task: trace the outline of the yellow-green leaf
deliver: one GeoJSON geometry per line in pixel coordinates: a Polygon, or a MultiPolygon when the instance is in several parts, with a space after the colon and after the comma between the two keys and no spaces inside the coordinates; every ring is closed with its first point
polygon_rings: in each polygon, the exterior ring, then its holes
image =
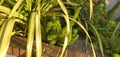
{"type": "Polygon", "coordinates": [[[11,37],[13,33],[12,31],[14,26],[15,20],[16,19],[7,19],[4,23],[0,32],[0,57],[4,57],[6,55],[8,47],[9,47],[11,37]]]}
{"type": "Polygon", "coordinates": [[[26,50],[27,48],[26,53],[26,57],[31,57],[32,52],[32,48],[34,39],[34,35],[35,25],[35,19],[36,13],[34,12],[32,12],[31,15],[29,22],[28,32],[27,37],[27,45],[26,50]]]}

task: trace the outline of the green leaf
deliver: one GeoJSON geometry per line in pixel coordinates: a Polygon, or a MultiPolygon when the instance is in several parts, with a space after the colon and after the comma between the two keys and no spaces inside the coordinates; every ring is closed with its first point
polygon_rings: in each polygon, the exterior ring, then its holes
{"type": "Polygon", "coordinates": [[[120,57],[120,54],[113,54],[113,57],[120,57]]]}
{"type": "Polygon", "coordinates": [[[40,16],[40,14],[38,12],[36,15],[36,22],[34,23],[36,23],[35,27],[35,31],[36,43],[36,57],[41,57],[42,55],[42,42],[41,29],[40,16]]]}
{"type": "Polygon", "coordinates": [[[61,52],[60,57],[63,57],[63,55],[65,51],[68,44],[68,38],[69,37],[65,36],[64,45],[63,43],[62,54],[61,52]]]}
{"type": "Polygon", "coordinates": [[[94,31],[94,32],[96,35],[98,39],[100,50],[103,57],[105,57],[103,49],[103,47],[100,35],[95,27],[91,22],[90,25],[93,29],[94,31]]]}
{"type": "Polygon", "coordinates": [[[74,35],[72,38],[71,42],[68,44],[73,44],[79,37],[79,35],[74,35]]]}
{"type": "MultiPolygon", "coordinates": [[[[3,6],[0,5],[0,12],[2,12],[6,14],[10,14],[11,10],[10,8],[3,6]]],[[[19,17],[17,18],[24,19],[22,18],[27,19],[25,17],[17,12],[16,12],[12,15],[15,17],[19,17]]]]}
{"type": "Polygon", "coordinates": [[[93,13],[93,4],[92,0],[90,0],[90,19],[92,19],[93,13]]]}
{"type": "Polygon", "coordinates": [[[11,11],[11,12],[8,17],[9,18],[11,18],[14,14],[21,4],[22,4],[23,0],[18,0],[17,3],[16,3],[11,11]]]}
{"type": "Polygon", "coordinates": [[[114,39],[116,35],[116,32],[117,34],[119,27],[120,29],[120,21],[117,26],[115,28],[113,32],[111,37],[113,38],[111,39],[114,39]]]}
{"type": "Polygon", "coordinates": [[[51,44],[56,44],[57,40],[55,39],[48,42],[51,44]]]}
{"type": "Polygon", "coordinates": [[[96,57],[95,49],[94,48],[91,38],[89,34],[83,25],[79,22],[73,19],[69,19],[77,23],[82,30],[83,28],[83,30],[86,34],[90,41],[93,53],[93,56],[96,57]]]}
{"type": "Polygon", "coordinates": [[[48,41],[53,40],[57,38],[57,35],[55,34],[52,34],[48,35],[47,39],[48,41]]]}
{"type": "Polygon", "coordinates": [[[31,11],[32,9],[32,4],[33,0],[26,0],[25,3],[26,1],[26,6],[28,11],[31,11]]]}
{"type": "Polygon", "coordinates": [[[34,35],[35,31],[34,33],[35,27],[35,22],[36,12],[32,12],[31,15],[29,22],[28,26],[29,24],[28,28],[27,41],[26,53],[26,57],[31,57],[32,52],[32,48],[34,39],[34,35]]]}
{"type": "Polygon", "coordinates": [[[61,0],[57,0],[64,13],[63,16],[66,22],[67,30],[67,34],[66,34],[63,46],[62,52],[60,56],[61,57],[62,57],[68,44],[68,36],[70,32],[70,23],[68,14],[67,10],[65,6],[61,0]],[[64,14],[65,14],[65,15],[64,16],[64,14]]]}
{"type": "Polygon", "coordinates": [[[2,28],[0,32],[0,57],[4,57],[6,55],[8,47],[9,47],[11,37],[13,33],[12,30],[13,32],[14,22],[15,24],[15,19],[7,19],[6,21],[5,19],[4,25],[3,23],[2,28]]]}

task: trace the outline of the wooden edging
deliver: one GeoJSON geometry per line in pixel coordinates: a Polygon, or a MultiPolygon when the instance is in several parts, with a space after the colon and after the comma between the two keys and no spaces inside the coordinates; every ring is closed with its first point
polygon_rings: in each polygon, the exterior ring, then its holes
{"type": "MultiPolygon", "coordinates": [[[[16,36],[12,37],[12,38],[10,46],[8,50],[8,54],[17,56],[18,57],[25,57],[25,52],[26,44],[25,46],[26,41],[26,38],[23,38],[23,39],[19,37],[16,36]],[[20,41],[19,43],[17,42],[20,41]],[[17,37],[17,41],[16,39],[17,37]],[[22,40],[22,41],[21,42],[21,40],[22,40]],[[19,44],[19,45],[18,46],[18,44],[19,44]],[[22,46],[22,47],[21,48],[21,46],[22,46]]],[[[57,46],[48,44],[43,42],[42,45],[42,49],[43,47],[42,52],[43,52],[42,57],[59,57],[60,54],[62,50],[61,51],[62,47],[57,46]]],[[[66,50],[63,57],[93,57],[93,56],[83,53],[76,51],[74,51],[67,49],[66,50]]],[[[35,46],[33,46],[33,53],[32,57],[35,57],[35,46]]]]}

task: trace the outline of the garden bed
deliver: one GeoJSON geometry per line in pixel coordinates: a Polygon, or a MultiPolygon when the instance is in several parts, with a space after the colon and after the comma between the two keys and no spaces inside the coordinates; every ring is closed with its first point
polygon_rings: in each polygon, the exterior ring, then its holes
{"type": "Polygon", "coordinates": [[[114,17],[114,11],[115,13],[116,9],[120,7],[120,2],[116,3],[114,7],[108,11],[106,11],[105,2],[104,0],[84,0],[86,1],[78,0],[70,0],[72,1],[67,0],[63,1],[63,0],[25,0],[3,0],[1,1],[0,2],[0,57],[5,57],[7,52],[8,47],[9,47],[8,54],[11,54],[16,56],[27,57],[31,57],[31,52],[33,55],[32,57],[35,57],[34,55],[37,54],[37,57],[41,57],[41,55],[47,57],[58,57],[60,54],[60,57],[63,57],[63,53],[66,57],[74,56],[72,55],[77,56],[76,54],[79,54],[80,57],[81,55],[80,54],[86,54],[93,55],[94,57],[107,57],[104,55],[110,55],[110,57],[114,57],[118,56],[120,57],[120,32],[119,34],[120,28],[120,17],[116,19],[112,18],[113,15],[114,17]],[[81,33],[84,38],[79,38],[81,35],[81,33]],[[59,50],[55,51],[54,51],[55,47],[59,50]],[[99,52],[102,56],[98,56],[99,52]],[[40,44],[42,43],[42,41],[47,43],[40,44]],[[87,46],[86,47],[86,42],[89,45],[87,46]],[[20,35],[18,36],[12,36],[14,35],[20,35]],[[34,47],[33,45],[34,42],[34,47]],[[57,45],[59,46],[55,46],[56,45],[57,45]],[[67,46],[67,51],[66,49],[67,46]],[[10,47],[9,45],[10,43],[10,47]]]}
{"type": "MultiPolygon", "coordinates": [[[[22,46],[23,43],[26,43],[26,38],[22,38],[17,36],[13,36],[12,39],[10,46],[7,53],[11,55],[14,55],[18,57],[25,57],[25,52],[26,46],[22,46]],[[20,42],[17,42],[21,40],[24,40],[20,42]],[[18,43],[20,44],[22,45],[18,45],[18,43]],[[18,40],[15,39],[16,37],[17,39],[18,40]]],[[[43,47],[42,52],[43,52],[42,57],[58,57],[60,54],[62,50],[62,47],[49,44],[43,42],[42,45],[42,49],[43,47]]],[[[64,54],[64,57],[94,57],[91,55],[87,54],[83,52],[81,52],[78,50],[79,51],[75,50],[71,50],[69,46],[68,49],[67,48],[64,54]]],[[[35,47],[33,44],[33,55],[32,56],[34,57],[35,53],[35,47]]],[[[79,46],[78,44],[77,46],[79,46]]],[[[84,47],[83,46],[83,48],[84,48],[84,47]]]]}

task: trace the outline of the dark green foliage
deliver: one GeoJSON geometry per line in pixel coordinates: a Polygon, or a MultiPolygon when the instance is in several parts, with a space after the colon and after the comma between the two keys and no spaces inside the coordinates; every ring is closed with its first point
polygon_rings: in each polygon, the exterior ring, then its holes
{"type": "Polygon", "coordinates": [[[119,25],[119,21],[118,20],[120,19],[114,20],[112,20],[111,16],[112,16],[116,8],[117,9],[119,6],[119,1],[117,5],[116,3],[116,6],[108,12],[104,11],[106,10],[105,3],[105,1],[103,0],[93,0],[94,3],[93,4],[94,9],[93,13],[93,17],[91,21],[89,18],[89,3],[82,1],[80,4],[82,8],[81,9],[79,19],[80,17],[80,22],[85,25],[86,29],[88,29],[90,36],[91,34],[92,40],[93,41],[95,46],[99,46],[100,44],[98,43],[100,43],[97,37],[97,35],[94,30],[91,26],[90,23],[94,26],[98,33],[99,33],[101,41],[103,45],[101,46],[103,46],[103,50],[105,53],[106,54],[112,55],[115,54],[120,54],[120,32],[119,34],[120,29],[119,25]]]}
{"type": "Polygon", "coordinates": [[[117,21],[113,20],[109,23],[108,27],[105,29],[110,28],[103,33],[102,34],[104,38],[102,38],[103,39],[104,49],[107,54],[109,54],[109,55],[113,55],[113,54],[120,54],[120,32],[119,31],[120,31],[120,24],[117,21]],[[119,26],[117,27],[117,26],[119,26]],[[106,34],[105,33],[106,32],[106,34]],[[115,30],[116,30],[116,31],[115,30]],[[115,31],[115,32],[114,31],[115,31]],[[105,38],[106,37],[106,38],[105,38]]]}
{"type": "MultiPolygon", "coordinates": [[[[119,7],[116,8],[116,6],[107,13],[106,11],[105,13],[105,9],[104,5],[105,7],[104,3],[100,3],[97,7],[93,7],[96,8],[94,9],[99,11],[93,11],[96,13],[94,13],[95,15],[92,21],[93,24],[96,28],[99,33],[99,35],[100,35],[103,46],[103,47],[105,54],[108,54],[112,56],[114,54],[120,54],[120,31],[119,33],[120,29],[120,24],[119,23],[120,21],[116,20],[112,20],[111,16],[112,16],[115,10],[116,9],[119,7]],[[113,13],[110,13],[111,12],[113,13]]],[[[92,31],[92,39],[97,47],[99,44],[97,40],[96,35],[94,32],[94,30],[93,32],[91,28],[88,29],[91,31],[92,31]]],[[[116,5],[118,5],[117,3],[116,5]]]]}

